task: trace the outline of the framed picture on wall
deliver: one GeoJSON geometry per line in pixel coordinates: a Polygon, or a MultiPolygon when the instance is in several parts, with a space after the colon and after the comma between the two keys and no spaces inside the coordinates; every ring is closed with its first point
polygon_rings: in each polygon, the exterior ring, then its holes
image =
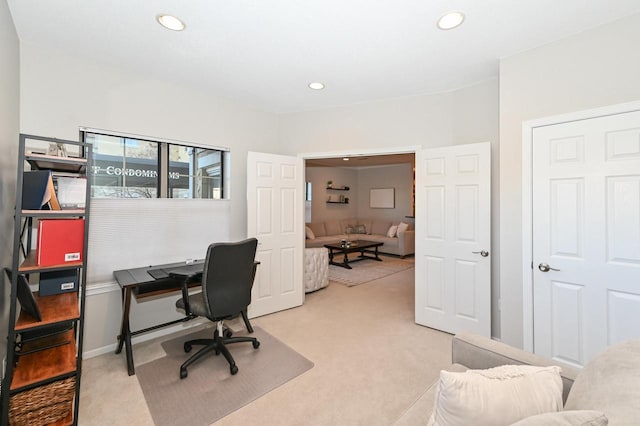
{"type": "Polygon", "coordinates": [[[371,188],[370,191],[370,208],[395,208],[395,188],[371,188]]]}

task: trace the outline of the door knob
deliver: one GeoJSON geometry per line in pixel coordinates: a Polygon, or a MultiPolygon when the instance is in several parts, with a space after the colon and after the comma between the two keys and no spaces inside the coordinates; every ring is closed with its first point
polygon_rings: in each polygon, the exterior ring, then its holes
{"type": "Polygon", "coordinates": [[[489,256],[489,252],[485,250],[480,250],[482,251],[474,251],[471,253],[475,254],[479,254],[483,257],[487,257],[489,256]]]}
{"type": "Polygon", "coordinates": [[[548,265],[548,264],[545,263],[541,263],[538,265],[538,269],[543,272],[547,272],[551,270],[556,271],[560,271],[559,269],[553,268],[548,265]]]}

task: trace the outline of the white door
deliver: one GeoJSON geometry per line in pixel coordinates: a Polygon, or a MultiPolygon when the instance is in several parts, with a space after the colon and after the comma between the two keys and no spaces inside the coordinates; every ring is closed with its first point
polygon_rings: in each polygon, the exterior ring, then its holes
{"type": "Polygon", "coordinates": [[[532,205],[534,352],[580,367],[607,345],[640,335],[640,111],[535,128],[533,132],[533,201],[532,205]]]}
{"type": "Polygon", "coordinates": [[[247,162],[247,198],[248,236],[258,238],[258,245],[256,259],[260,262],[252,293],[252,302],[247,313],[252,318],[301,305],[304,299],[303,284],[303,248],[304,235],[303,212],[304,200],[303,196],[304,178],[303,160],[301,158],[253,152],[249,152],[247,162]]]}
{"type": "Polygon", "coordinates": [[[491,219],[491,145],[487,142],[475,144],[429,149],[418,152],[416,164],[416,264],[415,289],[416,323],[452,333],[467,331],[490,337],[491,303],[491,261],[490,257],[491,237],[490,223],[491,219]]]}

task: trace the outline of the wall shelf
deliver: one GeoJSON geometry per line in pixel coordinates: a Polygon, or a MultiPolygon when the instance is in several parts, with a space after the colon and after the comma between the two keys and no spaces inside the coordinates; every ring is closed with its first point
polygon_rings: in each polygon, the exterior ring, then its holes
{"type": "Polygon", "coordinates": [[[351,189],[347,186],[342,186],[344,187],[326,187],[327,190],[343,191],[347,191],[351,189]]]}
{"type": "Polygon", "coordinates": [[[330,204],[349,204],[349,202],[347,201],[328,201],[325,203],[330,204]]]}

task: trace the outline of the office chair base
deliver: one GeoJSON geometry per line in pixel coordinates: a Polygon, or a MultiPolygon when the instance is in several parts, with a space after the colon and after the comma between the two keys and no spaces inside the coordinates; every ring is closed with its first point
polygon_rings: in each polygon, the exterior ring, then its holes
{"type": "Polygon", "coordinates": [[[192,349],[194,345],[203,345],[203,347],[180,366],[180,378],[183,379],[188,376],[187,368],[210,352],[215,352],[216,355],[222,354],[229,364],[230,371],[231,375],[235,375],[239,370],[234,360],[226,346],[228,344],[244,342],[251,342],[254,349],[259,349],[260,343],[256,338],[248,337],[226,337],[230,333],[224,332],[225,338],[221,336],[216,328],[213,339],[196,339],[185,342],[183,346],[185,353],[189,353],[192,349]]]}

